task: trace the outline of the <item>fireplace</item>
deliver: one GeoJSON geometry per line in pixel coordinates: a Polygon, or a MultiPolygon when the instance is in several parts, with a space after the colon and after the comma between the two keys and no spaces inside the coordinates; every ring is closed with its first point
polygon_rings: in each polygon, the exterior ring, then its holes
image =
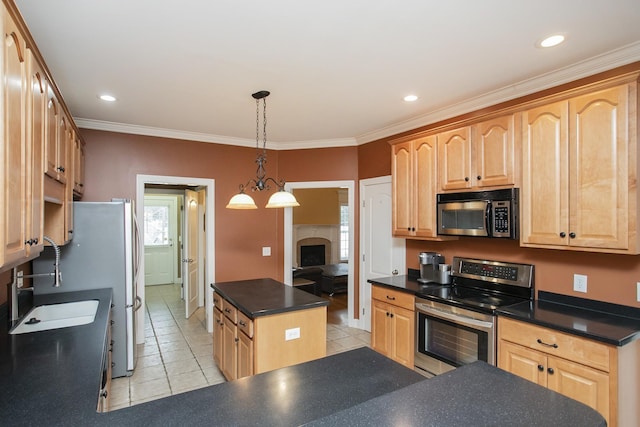
{"type": "Polygon", "coordinates": [[[301,258],[300,267],[320,265],[325,265],[325,245],[308,245],[300,246],[300,260],[301,258]]]}

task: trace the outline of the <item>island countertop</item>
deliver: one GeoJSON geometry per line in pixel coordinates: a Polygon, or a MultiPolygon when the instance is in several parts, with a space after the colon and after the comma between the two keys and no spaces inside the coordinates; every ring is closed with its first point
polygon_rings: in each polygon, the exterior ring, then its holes
{"type": "Polygon", "coordinates": [[[253,319],[257,317],[299,310],[328,306],[329,301],[269,278],[212,283],[211,288],[234,305],[247,316],[253,319]]]}

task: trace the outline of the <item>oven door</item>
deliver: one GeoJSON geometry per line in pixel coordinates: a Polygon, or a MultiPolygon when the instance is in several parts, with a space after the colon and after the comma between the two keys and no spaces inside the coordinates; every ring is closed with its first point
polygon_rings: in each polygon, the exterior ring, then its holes
{"type": "Polygon", "coordinates": [[[495,316],[476,312],[428,300],[417,299],[416,306],[416,342],[415,365],[419,370],[426,371],[427,375],[437,375],[469,363],[479,360],[495,365],[495,316]]]}
{"type": "Polygon", "coordinates": [[[438,203],[437,207],[438,235],[451,235],[474,236],[485,237],[490,235],[490,225],[489,216],[491,212],[491,202],[486,200],[481,200],[477,201],[443,202],[438,203]]]}

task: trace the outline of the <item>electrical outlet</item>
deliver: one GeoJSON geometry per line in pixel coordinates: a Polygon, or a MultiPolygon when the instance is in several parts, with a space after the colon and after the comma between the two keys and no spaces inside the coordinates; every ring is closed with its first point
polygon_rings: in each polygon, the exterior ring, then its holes
{"type": "Polygon", "coordinates": [[[574,278],[573,287],[574,291],[586,293],[587,291],[587,277],[586,275],[574,274],[574,278]]]}
{"type": "Polygon", "coordinates": [[[640,302],[640,282],[637,282],[637,301],[640,302]]]}
{"type": "Polygon", "coordinates": [[[262,247],[262,255],[265,256],[271,256],[271,247],[262,247]]]}
{"type": "Polygon", "coordinates": [[[293,340],[295,339],[299,339],[300,337],[300,327],[295,327],[297,328],[293,328],[285,330],[285,341],[293,340]]]}

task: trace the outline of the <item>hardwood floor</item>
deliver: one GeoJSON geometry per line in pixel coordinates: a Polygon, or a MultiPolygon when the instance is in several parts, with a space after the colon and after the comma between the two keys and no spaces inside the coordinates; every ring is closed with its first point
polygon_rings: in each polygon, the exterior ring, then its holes
{"type": "Polygon", "coordinates": [[[330,296],[327,294],[323,294],[323,298],[329,299],[330,303],[327,310],[327,324],[348,326],[348,310],[347,306],[348,300],[348,293],[340,293],[330,296]]]}

